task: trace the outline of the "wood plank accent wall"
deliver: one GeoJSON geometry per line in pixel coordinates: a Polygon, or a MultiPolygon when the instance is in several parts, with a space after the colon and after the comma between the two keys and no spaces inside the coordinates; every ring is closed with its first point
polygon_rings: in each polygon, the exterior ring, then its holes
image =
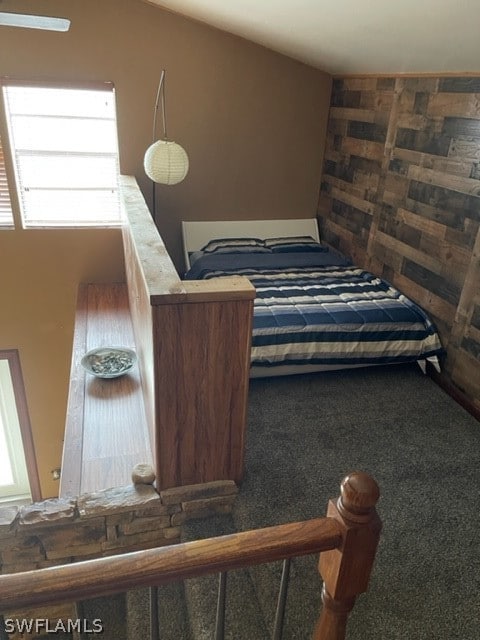
{"type": "Polygon", "coordinates": [[[319,226],[323,239],[351,256],[356,263],[385,278],[427,310],[437,324],[447,355],[444,365],[445,374],[476,406],[480,405],[480,76],[449,77],[354,77],[334,80],[318,211],[319,226]]]}

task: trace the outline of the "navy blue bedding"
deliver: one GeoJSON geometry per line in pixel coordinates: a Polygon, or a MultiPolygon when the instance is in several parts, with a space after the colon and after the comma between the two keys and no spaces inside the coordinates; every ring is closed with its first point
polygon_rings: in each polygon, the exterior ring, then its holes
{"type": "Polygon", "coordinates": [[[346,266],[351,264],[351,260],[334,250],[322,245],[322,251],[311,252],[273,253],[245,253],[223,254],[208,254],[197,257],[189,271],[185,274],[185,279],[197,280],[212,277],[212,271],[222,271],[224,275],[237,275],[239,270],[247,268],[260,270],[265,269],[280,269],[294,267],[314,267],[331,265],[346,266]]]}
{"type": "Polygon", "coordinates": [[[435,326],[421,308],[385,281],[362,269],[350,264],[348,259],[331,249],[324,252],[304,253],[233,255],[214,255],[200,257],[186,275],[186,279],[202,279],[239,274],[248,277],[257,290],[254,308],[252,351],[252,365],[259,367],[274,367],[285,364],[333,365],[342,366],[407,362],[439,355],[443,352],[435,326]]]}

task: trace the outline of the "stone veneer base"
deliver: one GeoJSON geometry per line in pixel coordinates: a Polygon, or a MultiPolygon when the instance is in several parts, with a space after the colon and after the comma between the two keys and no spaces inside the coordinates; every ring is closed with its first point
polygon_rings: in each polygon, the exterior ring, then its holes
{"type": "MultiPolygon", "coordinates": [[[[178,543],[181,538],[181,525],[188,520],[231,512],[238,490],[234,481],[215,481],[210,483],[177,487],[158,492],[152,484],[134,484],[83,495],[75,499],[49,499],[21,507],[0,507],[0,574],[14,573],[67,564],[84,560],[178,543]]],[[[61,609],[41,609],[42,616],[38,616],[38,610],[29,612],[28,617],[59,618],[61,609]]],[[[15,612],[15,617],[23,617],[26,612],[15,612]]],[[[68,607],[62,615],[70,615],[68,607]]]]}

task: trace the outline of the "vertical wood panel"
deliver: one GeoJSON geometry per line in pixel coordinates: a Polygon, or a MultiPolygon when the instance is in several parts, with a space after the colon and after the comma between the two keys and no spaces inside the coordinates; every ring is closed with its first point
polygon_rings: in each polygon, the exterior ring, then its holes
{"type": "Polygon", "coordinates": [[[480,377],[480,345],[477,332],[469,331],[473,310],[480,297],[480,268],[478,238],[480,219],[480,77],[463,77],[373,78],[335,79],[325,155],[326,159],[320,192],[318,215],[322,236],[362,265],[390,279],[427,310],[437,323],[447,352],[445,368],[451,379],[476,402],[480,402],[480,389],[467,380],[480,377]],[[359,211],[372,213],[359,225],[359,211]]]}
{"type": "Polygon", "coordinates": [[[152,437],[158,489],[225,479],[242,481],[253,308],[255,290],[246,278],[237,277],[185,282],[180,280],[137,187],[124,177],[122,186],[124,198],[128,206],[129,226],[124,229],[125,258],[131,310],[137,346],[141,359],[142,384],[146,382],[147,394],[145,400],[150,424],[154,432],[152,437]]]}
{"type": "Polygon", "coordinates": [[[156,446],[158,481],[162,488],[221,479],[232,479],[240,483],[243,472],[244,429],[246,415],[253,299],[236,302],[160,305],[154,308],[154,335],[156,358],[157,432],[158,436],[156,446]]]}

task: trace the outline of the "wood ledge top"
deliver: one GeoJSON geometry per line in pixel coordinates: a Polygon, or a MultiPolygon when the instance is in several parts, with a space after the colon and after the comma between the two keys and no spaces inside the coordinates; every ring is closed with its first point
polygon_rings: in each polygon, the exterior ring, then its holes
{"type": "Polygon", "coordinates": [[[130,176],[121,176],[121,189],[124,206],[128,221],[123,228],[124,243],[128,246],[130,252],[134,252],[138,261],[141,265],[144,278],[152,305],[213,302],[220,301],[249,300],[255,298],[255,289],[247,278],[236,276],[197,281],[182,281],[169,255],[135,179],[130,176]]]}
{"type": "Polygon", "coordinates": [[[247,278],[239,276],[231,276],[233,277],[218,278],[202,281],[181,281],[177,291],[174,286],[168,293],[156,294],[151,295],[150,300],[152,305],[172,304],[195,303],[243,300],[253,300],[256,295],[256,290],[247,278]]]}
{"type": "Polygon", "coordinates": [[[129,306],[127,287],[126,283],[107,283],[89,284],[79,284],[77,302],[71,371],[59,497],[71,497],[115,486],[123,486],[131,482],[131,471],[136,463],[153,463],[144,403],[140,370],[138,365],[125,375],[115,379],[100,379],[86,373],[81,364],[82,356],[92,348],[110,345],[119,345],[136,349],[135,341],[129,306]]]}

